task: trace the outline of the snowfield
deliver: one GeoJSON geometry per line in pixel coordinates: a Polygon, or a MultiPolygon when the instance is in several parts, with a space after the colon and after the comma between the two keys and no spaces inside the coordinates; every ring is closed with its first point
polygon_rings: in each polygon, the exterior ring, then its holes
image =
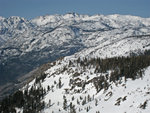
{"type": "MultiPolygon", "coordinates": [[[[109,88],[106,90],[103,89],[99,92],[97,92],[95,87],[93,83],[86,84],[85,88],[84,89],[80,86],[76,85],[72,90],[73,83],[69,82],[72,80],[76,80],[76,83],[81,83],[85,81],[89,81],[93,79],[94,77],[103,76],[100,74],[95,74],[94,72],[94,68],[89,70],[87,69],[83,71],[83,68],[74,64],[73,67],[68,67],[69,59],[74,59],[69,56],[64,59],[65,60],[60,60],[56,61],[56,65],[52,67],[45,72],[47,76],[42,83],[41,81],[41,86],[45,89],[47,89],[47,92],[42,101],[46,102],[46,107],[40,112],[45,113],[66,113],[70,112],[70,108],[69,107],[71,102],[75,107],[75,109],[77,113],[95,113],[99,111],[101,113],[112,113],[112,111],[115,113],[149,113],[150,111],[150,67],[144,69],[144,72],[143,77],[135,80],[127,79],[126,83],[123,76],[117,83],[111,82],[109,88]],[[77,77],[73,77],[73,71],[84,72],[77,77]],[[64,100],[64,96],[66,97],[67,101],[67,110],[64,110],[63,107],[64,100]],[[67,69],[66,71],[62,71],[65,66],[67,69]],[[59,86],[59,82],[61,79],[61,86],[59,86]],[[84,99],[87,101],[83,104],[84,99]],[[145,109],[143,106],[145,102],[145,109]],[[48,91],[48,89],[48,85],[50,88],[48,91]]],[[[29,84],[29,88],[35,84],[35,80],[34,80],[29,84]]],[[[103,74],[104,76],[107,74],[109,75],[111,71],[107,71],[109,72],[103,74]]]]}

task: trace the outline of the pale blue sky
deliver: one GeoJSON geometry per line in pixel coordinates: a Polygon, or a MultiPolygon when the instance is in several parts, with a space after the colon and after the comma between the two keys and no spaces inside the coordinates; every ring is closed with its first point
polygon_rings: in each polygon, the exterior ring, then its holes
{"type": "Polygon", "coordinates": [[[98,14],[102,14],[106,15],[111,14],[126,14],[144,17],[150,17],[150,0],[0,0],[0,16],[6,17],[13,16],[19,16],[24,17],[28,19],[34,18],[38,16],[49,14],[63,14],[71,12],[75,12],[81,14],[87,14],[91,15],[98,14]]]}

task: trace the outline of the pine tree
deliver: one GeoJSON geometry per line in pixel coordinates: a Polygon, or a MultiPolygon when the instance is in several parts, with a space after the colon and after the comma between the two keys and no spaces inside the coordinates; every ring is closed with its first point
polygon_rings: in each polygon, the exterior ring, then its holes
{"type": "Polygon", "coordinates": [[[88,96],[87,99],[88,97],[88,102],[92,101],[91,100],[91,98],[89,94],[88,96]]]}
{"type": "Polygon", "coordinates": [[[48,92],[50,90],[50,86],[48,84],[47,89],[48,92]]]}
{"type": "Polygon", "coordinates": [[[76,106],[72,104],[72,101],[70,104],[70,113],[76,113],[75,107],[76,106]]]}
{"type": "Polygon", "coordinates": [[[98,100],[96,98],[95,100],[95,106],[99,105],[98,104],[98,100]]]}
{"type": "Polygon", "coordinates": [[[61,88],[62,86],[61,78],[59,78],[59,80],[58,87],[61,88]]]}
{"type": "Polygon", "coordinates": [[[78,99],[77,100],[77,104],[80,105],[80,103],[78,99]]]}
{"type": "Polygon", "coordinates": [[[63,96],[64,101],[63,104],[63,109],[66,110],[67,108],[67,101],[66,96],[63,96]]]}

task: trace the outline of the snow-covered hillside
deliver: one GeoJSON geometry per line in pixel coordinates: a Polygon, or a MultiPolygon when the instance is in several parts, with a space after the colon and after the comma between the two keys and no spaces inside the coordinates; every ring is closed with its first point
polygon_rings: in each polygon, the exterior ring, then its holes
{"type": "MultiPolygon", "coordinates": [[[[112,111],[115,113],[149,113],[150,111],[150,67],[143,68],[143,73],[142,77],[137,76],[134,80],[130,78],[126,79],[124,75],[117,80],[111,82],[111,77],[114,70],[108,70],[105,72],[97,72],[96,69],[97,65],[88,59],[82,61],[79,57],[78,59],[73,56],[70,56],[52,63],[51,64],[51,68],[45,72],[47,76],[42,80],[34,79],[33,81],[23,88],[23,90],[34,88],[42,87],[46,92],[41,102],[44,100],[45,106],[41,113],[98,113],[111,113],[112,111]],[[97,89],[96,84],[100,82],[99,86],[97,86],[101,89],[97,89]],[[84,61],[92,62],[88,64],[84,61]]],[[[125,61],[123,61],[122,65],[125,65],[125,61]]],[[[134,64],[135,67],[139,65],[134,64]]],[[[112,62],[110,65],[114,65],[112,62]]],[[[16,109],[19,111],[22,109],[16,109]]],[[[134,61],[133,63],[138,63],[134,61]]],[[[131,64],[132,62],[128,62],[131,64]]],[[[144,63],[139,64],[145,64],[144,63]]],[[[102,66],[100,69],[101,70],[102,66]]],[[[126,67],[129,68],[131,67],[126,67]]]]}

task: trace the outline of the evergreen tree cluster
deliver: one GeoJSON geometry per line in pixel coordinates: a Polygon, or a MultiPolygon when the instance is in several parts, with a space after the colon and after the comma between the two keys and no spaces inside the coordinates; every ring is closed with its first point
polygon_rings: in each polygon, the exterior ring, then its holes
{"type": "Polygon", "coordinates": [[[41,100],[44,96],[46,92],[42,87],[38,87],[38,88],[31,87],[31,89],[29,90],[25,90],[24,92],[19,90],[19,91],[16,92],[12,95],[8,97],[7,97],[0,102],[0,113],[16,113],[16,109],[14,108],[18,108],[23,109],[23,113],[36,113],[43,109],[45,107],[45,103],[43,102],[41,102],[41,100]]]}
{"type": "Polygon", "coordinates": [[[36,77],[35,82],[35,83],[39,83],[41,80],[43,82],[47,75],[44,73],[45,74],[41,74],[41,75],[36,77]]]}
{"type": "Polygon", "coordinates": [[[107,58],[107,59],[94,58],[87,60],[86,58],[82,60],[79,61],[79,59],[77,60],[80,65],[80,66],[84,67],[93,65],[91,66],[95,67],[95,73],[105,73],[110,70],[112,71],[110,79],[110,81],[114,81],[119,79],[120,77],[131,78],[134,80],[135,79],[140,76],[141,77],[142,77],[142,73],[143,69],[149,66],[150,66],[150,56],[148,55],[142,55],[138,56],[122,57],[107,58]]]}
{"type": "Polygon", "coordinates": [[[125,78],[125,81],[129,78],[133,80],[134,80],[143,76],[143,72],[146,67],[150,66],[150,58],[149,51],[146,51],[145,54],[144,54],[137,56],[121,57],[117,57],[104,59],[98,58],[92,58],[90,59],[84,58],[81,60],[80,58],[76,61],[78,65],[79,65],[84,69],[89,69],[94,67],[95,69],[94,73],[99,74],[97,75],[101,75],[92,79],[94,80],[92,80],[87,82],[86,84],[87,84],[92,81],[93,82],[95,87],[97,91],[98,92],[103,89],[107,90],[110,82],[114,82],[114,83],[119,80],[123,77],[125,78]],[[111,71],[110,75],[108,75],[108,71],[111,71]],[[105,76],[102,75],[105,73],[105,76]]]}

